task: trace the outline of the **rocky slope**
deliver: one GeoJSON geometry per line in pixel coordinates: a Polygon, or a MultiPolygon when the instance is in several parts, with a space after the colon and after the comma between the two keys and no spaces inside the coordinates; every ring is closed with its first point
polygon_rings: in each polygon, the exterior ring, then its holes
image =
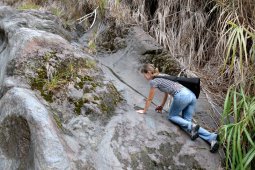
{"type": "MultiPolygon", "coordinates": [[[[143,106],[144,98],[147,94],[147,84],[138,72],[145,55],[146,59],[157,59],[158,54],[162,55],[162,48],[148,35],[138,28],[127,29],[122,36],[116,35],[114,39],[108,39],[108,43],[114,40],[109,47],[103,35],[101,39],[101,55],[91,55],[86,52],[86,43],[92,35],[89,31],[77,42],[73,41],[73,35],[63,29],[60,21],[50,13],[37,11],[18,11],[10,7],[0,6],[0,81],[1,85],[0,114],[0,169],[147,169],[221,169],[219,154],[210,154],[208,150],[209,146],[201,140],[191,141],[187,135],[176,126],[166,120],[166,113],[161,115],[154,113],[153,106],[147,115],[136,114],[134,106],[143,106]]],[[[161,95],[155,97],[155,103],[159,102],[161,95]]],[[[172,66],[164,68],[170,70],[172,66]]]]}

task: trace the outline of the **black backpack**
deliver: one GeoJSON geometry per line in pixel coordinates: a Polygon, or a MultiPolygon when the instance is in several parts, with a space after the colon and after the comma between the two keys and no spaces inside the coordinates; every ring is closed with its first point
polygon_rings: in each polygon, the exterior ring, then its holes
{"type": "Polygon", "coordinates": [[[200,92],[200,78],[192,78],[180,77],[168,75],[164,76],[154,76],[154,78],[162,78],[174,81],[175,82],[177,82],[181,84],[190,90],[194,93],[197,99],[198,99],[200,92]]]}

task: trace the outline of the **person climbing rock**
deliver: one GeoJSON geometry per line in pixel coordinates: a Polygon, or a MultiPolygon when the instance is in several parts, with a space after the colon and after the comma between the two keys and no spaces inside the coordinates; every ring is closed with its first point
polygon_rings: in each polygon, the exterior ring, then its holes
{"type": "Polygon", "coordinates": [[[196,124],[192,123],[192,118],[196,105],[197,100],[195,94],[185,87],[177,82],[176,82],[163,78],[154,77],[160,75],[159,70],[151,64],[146,64],[141,67],[141,72],[148,81],[149,81],[150,87],[149,95],[146,101],[145,106],[143,110],[137,110],[137,112],[143,114],[147,111],[153,99],[155,92],[156,88],[165,93],[164,97],[160,106],[157,106],[155,110],[158,112],[162,112],[163,108],[165,104],[169,94],[173,97],[173,101],[169,110],[168,119],[172,122],[178,125],[187,132],[190,136],[192,141],[196,139],[196,138],[200,137],[206,141],[210,144],[210,152],[214,153],[218,150],[219,146],[219,137],[217,133],[212,133],[196,124]],[[180,112],[182,113],[180,117],[180,112]]]}

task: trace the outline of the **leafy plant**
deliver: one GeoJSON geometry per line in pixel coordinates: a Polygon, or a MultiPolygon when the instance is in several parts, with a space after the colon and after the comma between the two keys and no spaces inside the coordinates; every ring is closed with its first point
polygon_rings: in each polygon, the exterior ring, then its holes
{"type": "MultiPolygon", "coordinates": [[[[253,43],[255,40],[255,34],[252,33],[243,26],[239,26],[233,22],[229,21],[230,29],[226,32],[230,35],[229,36],[226,46],[227,46],[226,51],[226,55],[225,60],[223,66],[223,70],[226,70],[226,66],[229,65],[229,71],[230,73],[234,72],[236,77],[240,77],[242,82],[243,80],[244,82],[246,68],[250,66],[251,65],[249,64],[254,62],[254,56],[255,52],[254,49],[254,45],[249,47],[248,44],[248,40],[252,41],[253,43]],[[249,52],[247,49],[250,48],[249,52]]],[[[237,80],[240,81],[240,79],[237,80]]]]}
{"type": "Polygon", "coordinates": [[[224,111],[222,116],[222,121],[224,125],[221,128],[222,141],[226,146],[226,168],[229,169],[247,170],[251,169],[251,164],[253,160],[254,162],[255,156],[255,113],[255,96],[250,96],[245,94],[243,88],[240,88],[240,93],[238,88],[230,88],[227,95],[224,105],[224,111]]]}

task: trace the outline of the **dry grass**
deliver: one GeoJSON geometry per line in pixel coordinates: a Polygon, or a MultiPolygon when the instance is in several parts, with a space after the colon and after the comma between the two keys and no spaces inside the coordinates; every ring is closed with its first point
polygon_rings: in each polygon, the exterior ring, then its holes
{"type": "MultiPolygon", "coordinates": [[[[188,69],[197,72],[203,77],[204,83],[218,98],[223,99],[218,103],[223,103],[229,85],[243,83],[252,84],[253,79],[246,79],[251,72],[251,63],[254,63],[255,54],[254,45],[254,39],[255,3],[251,0],[218,0],[196,1],[192,0],[184,1],[176,1],[172,0],[158,1],[157,8],[155,11],[150,11],[148,5],[145,0],[125,0],[126,4],[131,10],[131,15],[136,23],[144,27],[144,29],[154,36],[157,41],[170,51],[171,55],[180,61],[188,69]]],[[[251,90],[252,85],[249,85],[249,89],[251,90]]]]}

